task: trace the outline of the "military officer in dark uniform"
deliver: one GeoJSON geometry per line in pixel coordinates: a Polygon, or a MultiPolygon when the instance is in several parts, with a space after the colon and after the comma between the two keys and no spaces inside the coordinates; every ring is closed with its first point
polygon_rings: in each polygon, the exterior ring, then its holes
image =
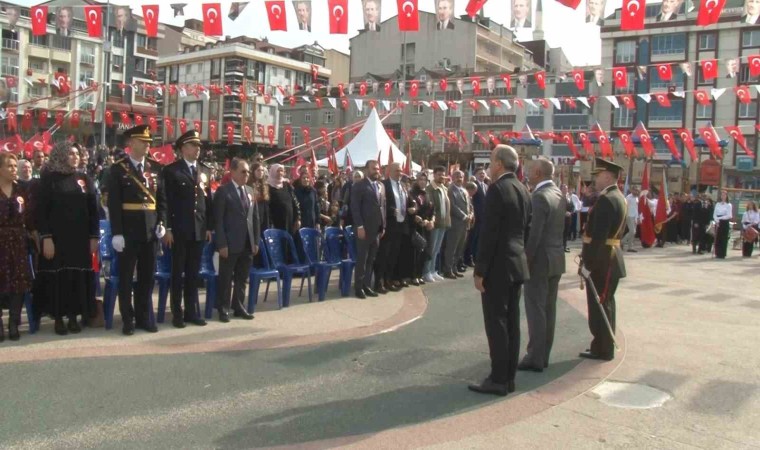
{"type": "MultiPolygon", "coordinates": [[[[600,302],[614,332],[616,316],[615,293],[619,279],[626,277],[623,254],[620,244],[620,239],[624,232],[627,206],[626,201],[617,184],[622,167],[600,158],[596,158],[595,167],[592,172],[595,176],[594,184],[599,196],[589,214],[583,238],[582,259],[581,264],[590,271],[590,277],[598,293],[600,302]]],[[[588,320],[593,339],[588,350],[579,354],[584,358],[603,360],[612,360],[614,356],[614,342],[591,290],[587,288],[588,320]]]]}
{"type": "Polygon", "coordinates": [[[172,265],[170,299],[173,327],[184,328],[186,322],[201,326],[207,325],[197,309],[199,274],[204,241],[210,241],[213,227],[210,184],[212,168],[198,160],[201,148],[199,133],[195,130],[191,130],[179,137],[174,146],[180,154],[180,159],[165,167],[163,171],[164,184],[168,206],[167,231],[162,241],[172,250],[172,265]],[[184,292],[184,315],[182,308],[183,290],[184,292]]]}
{"type": "Polygon", "coordinates": [[[166,211],[166,201],[161,173],[162,166],[148,155],[148,150],[152,140],[148,125],[140,125],[125,131],[126,146],[131,149],[131,153],[113,164],[108,179],[108,205],[113,236],[112,243],[114,248],[119,254],[119,307],[123,322],[123,334],[132,335],[136,326],[149,332],[158,332],[156,326],[149,319],[156,263],[157,242],[165,235],[166,211]],[[137,266],[137,284],[134,290],[135,297],[133,309],[131,298],[132,292],[132,279],[137,266]]]}

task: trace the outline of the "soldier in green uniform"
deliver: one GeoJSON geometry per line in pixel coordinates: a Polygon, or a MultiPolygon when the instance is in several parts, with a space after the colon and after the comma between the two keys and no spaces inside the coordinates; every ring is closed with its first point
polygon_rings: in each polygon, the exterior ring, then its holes
{"type": "Polygon", "coordinates": [[[119,253],[119,307],[123,322],[123,335],[133,335],[135,326],[150,332],[158,332],[157,327],[150,319],[158,242],[165,235],[166,211],[166,201],[161,173],[162,165],[148,155],[148,150],[152,140],[148,125],[140,125],[125,131],[126,146],[131,149],[131,153],[113,164],[108,179],[108,205],[113,236],[112,242],[114,250],[119,253]],[[137,281],[134,291],[134,309],[132,305],[132,279],[137,266],[137,281]]]}
{"type": "Polygon", "coordinates": [[[602,315],[602,308],[614,333],[615,327],[615,293],[619,279],[624,278],[626,274],[623,253],[620,246],[620,238],[625,233],[626,201],[617,184],[622,167],[600,158],[596,158],[595,167],[592,172],[595,176],[595,187],[599,195],[594,207],[590,211],[584,234],[581,265],[590,271],[590,278],[596,288],[603,308],[599,307],[591,289],[587,289],[588,316],[589,326],[593,339],[588,350],[579,354],[584,358],[603,360],[612,360],[614,356],[614,341],[602,315]]]}

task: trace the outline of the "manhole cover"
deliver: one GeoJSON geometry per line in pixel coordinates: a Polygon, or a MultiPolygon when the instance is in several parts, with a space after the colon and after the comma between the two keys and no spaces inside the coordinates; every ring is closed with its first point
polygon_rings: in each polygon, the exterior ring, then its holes
{"type": "Polygon", "coordinates": [[[634,409],[647,409],[661,407],[666,402],[672,398],[670,394],[655,388],[645,385],[631,383],[615,382],[604,382],[591,391],[600,401],[610,406],[621,408],[634,409]]]}

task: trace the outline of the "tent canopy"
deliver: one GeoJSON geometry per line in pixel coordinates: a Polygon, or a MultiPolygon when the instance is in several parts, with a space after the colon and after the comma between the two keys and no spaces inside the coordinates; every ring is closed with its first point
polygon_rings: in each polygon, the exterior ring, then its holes
{"type": "MultiPolygon", "coordinates": [[[[336,158],[340,167],[344,169],[346,160],[346,152],[348,151],[354,168],[363,168],[367,161],[377,159],[379,152],[381,165],[385,166],[389,163],[391,150],[393,154],[393,162],[404,164],[406,156],[389,137],[381,122],[377,111],[373,108],[367,120],[358,133],[348,144],[336,152],[336,158]]],[[[325,158],[317,161],[318,166],[327,167],[329,161],[325,158]]],[[[412,161],[412,171],[417,172],[421,171],[421,166],[412,161]]]]}

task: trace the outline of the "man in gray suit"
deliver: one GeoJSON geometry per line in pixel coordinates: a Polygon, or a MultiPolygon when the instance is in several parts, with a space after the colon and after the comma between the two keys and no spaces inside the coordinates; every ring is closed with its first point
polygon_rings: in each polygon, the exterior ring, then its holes
{"type": "Polygon", "coordinates": [[[233,158],[230,167],[232,180],[218,189],[213,199],[216,237],[216,246],[219,252],[219,284],[216,304],[219,314],[219,320],[226,323],[230,321],[229,314],[231,308],[235,316],[247,320],[253,319],[253,315],[248,313],[244,306],[246,284],[254,255],[258,253],[258,245],[260,238],[260,222],[252,188],[246,185],[250,172],[248,162],[239,158],[233,158]],[[231,299],[232,283],[234,279],[234,294],[231,299]]]}
{"type": "Polygon", "coordinates": [[[518,366],[518,370],[541,372],[547,367],[554,336],[556,317],[556,305],[559,281],[565,270],[565,255],[563,241],[566,201],[560,190],[553,182],[554,166],[550,160],[542,157],[532,163],[530,181],[535,186],[531,197],[532,211],[532,221],[525,250],[530,272],[530,278],[525,285],[525,308],[529,334],[529,341],[526,355],[518,366]]]}
{"type": "Polygon", "coordinates": [[[370,285],[375,257],[379,246],[379,241],[385,231],[385,191],[382,183],[378,181],[380,177],[378,161],[370,160],[366,162],[365,174],[366,178],[354,183],[351,189],[350,206],[356,237],[357,259],[355,269],[355,276],[354,280],[356,297],[363,299],[367,296],[377,297],[377,293],[371,289],[370,285]]]}
{"type": "Polygon", "coordinates": [[[446,235],[446,245],[444,255],[443,273],[444,278],[454,279],[463,277],[458,270],[460,260],[463,256],[466,237],[467,226],[471,222],[473,215],[472,208],[469,197],[463,186],[464,178],[464,172],[457,170],[452,175],[452,182],[448,189],[448,194],[450,205],[451,215],[451,226],[446,235]]]}

